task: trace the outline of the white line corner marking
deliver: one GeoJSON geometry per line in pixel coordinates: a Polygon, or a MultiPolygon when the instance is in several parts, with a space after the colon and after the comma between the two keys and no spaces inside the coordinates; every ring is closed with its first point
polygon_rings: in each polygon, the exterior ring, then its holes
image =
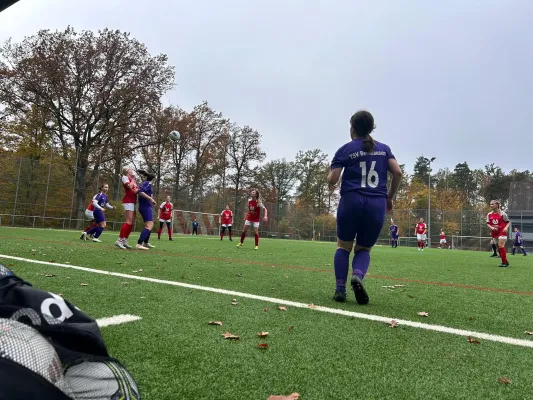
{"type": "Polygon", "coordinates": [[[77,270],[99,274],[168,285],[176,286],[239,297],[252,299],[276,304],[280,304],[298,308],[302,308],[314,311],[324,312],[372,321],[387,323],[394,319],[400,325],[437,332],[446,333],[465,337],[469,336],[489,341],[502,343],[524,347],[533,348],[533,341],[479,332],[458,329],[449,327],[393,318],[338,309],[319,306],[310,309],[308,304],[286,300],[240,292],[228,290],[159,279],[125,274],[65,264],[35,260],[0,254],[0,258],[15,260],[30,263],[53,266],[77,270]]]}
{"type": "Polygon", "coordinates": [[[102,318],[96,320],[97,323],[100,328],[114,325],[118,325],[130,322],[136,321],[141,319],[141,317],[133,315],[124,314],[122,315],[118,315],[110,317],[102,318]]]}

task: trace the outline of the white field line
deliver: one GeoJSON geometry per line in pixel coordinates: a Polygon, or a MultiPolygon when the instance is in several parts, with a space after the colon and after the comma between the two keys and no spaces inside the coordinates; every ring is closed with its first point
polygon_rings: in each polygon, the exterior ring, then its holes
{"type": "Polygon", "coordinates": [[[141,319],[141,317],[132,315],[124,314],[120,315],[116,315],[111,317],[101,318],[96,320],[97,323],[99,327],[105,327],[114,325],[118,325],[130,322],[136,321],[141,319]]]}
{"type": "Polygon", "coordinates": [[[393,319],[399,325],[407,326],[415,328],[467,337],[469,336],[484,340],[531,348],[533,348],[533,341],[479,332],[453,328],[439,325],[435,325],[413,321],[393,318],[338,309],[319,306],[310,307],[309,304],[263,296],[229,290],[209,287],[179,282],[126,274],[58,263],[48,262],[0,254],[1,258],[37,264],[53,266],[118,277],[181,287],[228,295],[235,297],[247,298],[291,307],[308,309],[312,311],[318,311],[366,320],[385,323],[390,323],[393,319]]]}

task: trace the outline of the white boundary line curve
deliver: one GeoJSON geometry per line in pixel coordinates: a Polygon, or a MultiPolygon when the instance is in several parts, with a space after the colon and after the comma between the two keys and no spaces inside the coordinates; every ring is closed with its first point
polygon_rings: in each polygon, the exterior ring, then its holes
{"type": "Polygon", "coordinates": [[[366,320],[385,323],[390,323],[393,319],[399,325],[432,331],[467,337],[469,336],[489,341],[530,348],[533,348],[533,341],[491,334],[448,327],[439,325],[435,325],[413,321],[356,312],[345,310],[319,306],[310,307],[309,304],[235,291],[191,284],[176,281],[172,281],[101,270],[67,264],[56,263],[0,254],[0,258],[70,269],[99,274],[155,283],[163,284],[193,289],[262,301],[282,305],[339,315],[366,320]]]}

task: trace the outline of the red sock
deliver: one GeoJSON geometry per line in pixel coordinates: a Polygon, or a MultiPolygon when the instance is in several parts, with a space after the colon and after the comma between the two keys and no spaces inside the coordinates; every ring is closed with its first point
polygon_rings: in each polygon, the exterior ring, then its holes
{"type": "Polygon", "coordinates": [[[499,248],[500,255],[501,257],[502,263],[507,264],[508,262],[506,255],[506,249],[504,248],[499,248]]]}
{"type": "Polygon", "coordinates": [[[242,232],[241,237],[241,241],[240,239],[241,245],[244,241],[246,236],[246,232],[242,232]]]}
{"type": "Polygon", "coordinates": [[[257,248],[259,241],[259,234],[257,233],[255,233],[255,245],[257,248]]]}
{"type": "Polygon", "coordinates": [[[128,234],[129,227],[130,225],[126,223],[124,223],[121,228],[120,230],[119,237],[121,239],[127,238],[128,234]]]}
{"type": "Polygon", "coordinates": [[[92,225],[88,225],[90,226],[85,227],[84,232],[86,232],[92,228],[92,225]]]}
{"type": "Polygon", "coordinates": [[[420,248],[421,246],[420,245],[420,241],[417,241],[417,247],[420,248]]]}
{"type": "Polygon", "coordinates": [[[169,238],[172,238],[172,228],[168,227],[167,230],[168,230],[168,234],[169,238]]]}
{"type": "Polygon", "coordinates": [[[133,228],[133,224],[128,224],[128,229],[126,238],[129,238],[129,236],[131,233],[134,227],[133,228]]]}
{"type": "Polygon", "coordinates": [[[221,241],[223,239],[224,235],[224,233],[220,233],[220,235],[221,241]]]}
{"type": "Polygon", "coordinates": [[[162,230],[160,227],[157,232],[158,236],[158,239],[160,239],[162,231],[162,230]]]}

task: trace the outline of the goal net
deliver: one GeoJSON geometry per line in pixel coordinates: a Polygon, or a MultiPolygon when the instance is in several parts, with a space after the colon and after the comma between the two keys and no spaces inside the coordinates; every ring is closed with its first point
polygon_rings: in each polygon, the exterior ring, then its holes
{"type": "Polygon", "coordinates": [[[193,232],[192,224],[195,219],[199,222],[198,229],[198,235],[218,235],[220,230],[219,219],[219,215],[192,211],[178,210],[174,210],[173,219],[173,229],[174,233],[189,234],[193,232]]]}
{"type": "Polygon", "coordinates": [[[453,249],[466,250],[487,251],[491,249],[490,240],[492,239],[489,237],[465,236],[457,236],[453,235],[451,244],[453,249]]]}

